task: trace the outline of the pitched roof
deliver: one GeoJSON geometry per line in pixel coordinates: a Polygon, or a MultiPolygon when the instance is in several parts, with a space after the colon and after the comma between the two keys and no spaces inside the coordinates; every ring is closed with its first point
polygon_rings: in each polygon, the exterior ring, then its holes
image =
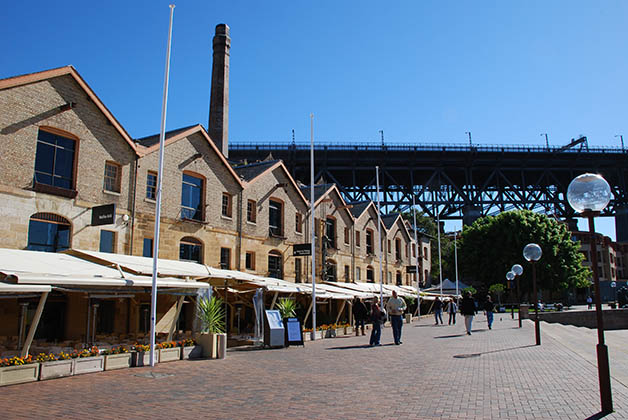
{"type": "Polygon", "coordinates": [[[248,164],[234,167],[234,171],[245,181],[249,182],[260,175],[273,166],[280,162],[279,160],[272,160],[270,161],[265,161],[248,164]]]}
{"type": "MultiPolygon", "coordinates": [[[[136,139],[137,143],[146,148],[149,148],[159,143],[160,139],[160,134],[154,134],[156,135],[147,136],[142,138],[136,139]]],[[[190,129],[191,128],[196,126],[196,124],[185,127],[173,130],[167,131],[165,134],[165,139],[167,140],[178,135],[179,134],[190,129]]]]}
{"type": "MultiPolygon", "coordinates": [[[[319,201],[319,199],[323,197],[335,184],[319,184],[314,186],[314,197],[315,203],[319,201]]],[[[310,201],[311,197],[311,185],[304,185],[300,187],[301,191],[310,201]]]]}
{"type": "Polygon", "coordinates": [[[392,228],[396,221],[400,216],[399,214],[395,213],[396,214],[392,214],[384,215],[381,217],[382,221],[386,227],[386,229],[390,230],[392,228]]]}
{"type": "MultiPolygon", "coordinates": [[[[243,184],[240,178],[233,169],[220,150],[219,150],[202,125],[198,124],[192,126],[170,131],[165,137],[165,147],[171,144],[184,139],[191,135],[198,133],[206,140],[210,148],[214,151],[218,158],[224,165],[228,171],[235,179],[238,184],[243,188],[243,184]]],[[[158,142],[148,147],[139,146],[138,152],[141,156],[145,156],[155,151],[159,150],[159,142],[158,142]]]]}
{"type": "Polygon", "coordinates": [[[87,95],[128,144],[132,150],[138,153],[138,149],[131,137],[84,80],[73,66],[70,65],[62,67],[8,78],[0,80],[0,90],[20,86],[67,75],[71,76],[84,91],[87,95]]]}
{"type": "Polygon", "coordinates": [[[370,201],[364,201],[360,202],[350,203],[352,205],[351,210],[351,212],[354,218],[356,218],[360,217],[372,202],[370,201]]]}

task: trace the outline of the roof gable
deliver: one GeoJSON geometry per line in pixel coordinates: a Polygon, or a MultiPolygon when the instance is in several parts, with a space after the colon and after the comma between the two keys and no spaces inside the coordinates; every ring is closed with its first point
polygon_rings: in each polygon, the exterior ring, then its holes
{"type": "Polygon", "coordinates": [[[283,171],[300,198],[307,205],[309,203],[302,191],[288,171],[282,160],[273,160],[267,161],[244,165],[234,168],[235,172],[245,181],[245,187],[247,187],[254,183],[258,180],[262,178],[262,176],[278,168],[283,171]]]}
{"type": "Polygon", "coordinates": [[[62,67],[24,75],[8,78],[0,80],[0,90],[7,89],[15,87],[39,82],[50,79],[67,75],[71,76],[92,101],[98,108],[106,118],[124,139],[132,150],[138,153],[138,148],[131,137],[99,98],[79,74],[73,66],[62,67]]]}

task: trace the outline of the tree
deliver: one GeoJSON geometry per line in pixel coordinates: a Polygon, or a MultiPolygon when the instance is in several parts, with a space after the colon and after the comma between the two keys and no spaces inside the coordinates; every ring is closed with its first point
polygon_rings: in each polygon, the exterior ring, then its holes
{"type": "Polygon", "coordinates": [[[584,257],[579,251],[579,243],[572,241],[566,225],[544,215],[525,210],[517,210],[479,219],[472,225],[463,230],[459,243],[459,260],[461,270],[467,278],[472,278],[476,284],[489,285],[495,283],[506,284],[505,275],[513,264],[518,263],[524,267],[524,273],[519,280],[522,294],[530,293],[532,272],[530,263],[524,260],[522,253],[524,246],[529,243],[538,243],[544,252],[541,259],[536,265],[538,288],[553,291],[562,291],[574,287],[586,287],[590,271],[581,265],[584,257]]]}
{"type": "Polygon", "coordinates": [[[504,292],[505,291],[505,287],[503,284],[499,283],[495,283],[490,286],[488,290],[490,294],[496,294],[498,298],[498,304],[501,305],[501,296],[504,292]]]}

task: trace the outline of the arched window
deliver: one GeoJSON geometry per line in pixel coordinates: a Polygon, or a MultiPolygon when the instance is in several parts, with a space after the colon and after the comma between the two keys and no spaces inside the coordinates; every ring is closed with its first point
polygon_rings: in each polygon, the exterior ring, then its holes
{"type": "Polygon", "coordinates": [[[283,279],[282,256],[280,252],[275,250],[269,252],[268,257],[268,266],[269,276],[274,278],[283,279]]]}
{"type": "Polygon", "coordinates": [[[366,278],[367,282],[374,283],[374,271],[372,266],[368,266],[366,272],[366,278]]]}
{"type": "Polygon", "coordinates": [[[325,272],[325,280],[328,281],[336,282],[337,280],[337,265],[335,261],[330,259],[326,261],[325,272]]]}
{"type": "Polygon", "coordinates": [[[27,249],[30,250],[50,252],[57,252],[70,248],[70,239],[71,227],[69,221],[62,217],[51,213],[37,213],[32,215],[29,222],[28,239],[27,249]]]}
{"type": "Polygon", "coordinates": [[[203,247],[202,243],[198,239],[191,237],[183,237],[180,242],[180,260],[191,261],[202,263],[203,247]]]}

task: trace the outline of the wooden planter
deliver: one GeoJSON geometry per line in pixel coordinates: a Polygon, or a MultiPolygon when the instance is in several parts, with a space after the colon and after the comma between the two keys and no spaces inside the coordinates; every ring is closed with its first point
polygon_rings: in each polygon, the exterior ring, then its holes
{"type": "Polygon", "coordinates": [[[195,346],[190,346],[182,347],[181,356],[181,360],[187,359],[191,359],[202,358],[202,346],[198,345],[193,345],[195,346]]]}
{"type": "Polygon", "coordinates": [[[39,363],[32,363],[18,366],[0,367],[0,386],[24,383],[38,380],[40,365],[39,363]]]}
{"type": "MultiPolygon", "coordinates": [[[[131,367],[137,367],[150,366],[150,351],[140,352],[135,351],[131,353],[131,367]]],[[[155,363],[158,363],[159,355],[156,349],[154,359],[155,363]]]]}
{"type": "Polygon", "coordinates": [[[104,370],[112,370],[116,369],[129,368],[131,365],[131,353],[121,353],[115,354],[105,355],[104,366],[104,370]]]}
{"type": "Polygon", "coordinates": [[[39,380],[44,380],[62,377],[71,376],[73,375],[73,368],[74,364],[72,358],[67,360],[50,361],[41,363],[40,371],[39,376],[39,380]]]}
{"type": "Polygon", "coordinates": [[[158,359],[160,363],[174,361],[181,359],[181,347],[174,347],[171,348],[158,349],[158,359]]]}
{"type": "Polygon", "coordinates": [[[79,358],[73,359],[73,371],[74,375],[104,371],[104,356],[93,356],[91,357],[79,358]]]}

